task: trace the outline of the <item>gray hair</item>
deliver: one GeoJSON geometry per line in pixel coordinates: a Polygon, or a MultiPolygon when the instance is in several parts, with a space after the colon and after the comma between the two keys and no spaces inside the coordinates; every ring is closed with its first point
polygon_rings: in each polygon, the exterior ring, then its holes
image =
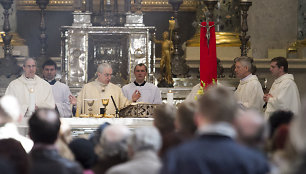
{"type": "Polygon", "coordinates": [[[101,158],[114,156],[119,155],[124,156],[122,157],[127,156],[128,147],[127,142],[127,140],[131,134],[130,130],[125,126],[117,125],[110,125],[105,128],[100,139],[98,147],[99,145],[101,149],[101,153],[99,155],[101,158]]]}
{"type": "Polygon", "coordinates": [[[35,63],[36,66],[37,64],[37,63],[35,59],[30,57],[28,57],[24,59],[23,63],[23,67],[25,67],[27,61],[29,60],[33,60],[35,63]]]}
{"type": "Polygon", "coordinates": [[[129,139],[129,144],[133,149],[134,153],[135,152],[143,150],[152,150],[156,152],[159,151],[160,148],[162,143],[161,136],[158,130],[154,127],[141,127],[136,129],[132,135],[129,139]]]}
{"type": "Polygon", "coordinates": [[[244,111],[242,109],[237,115],[235,119],[235,127],[237,131],[239,140],[246,145],[253,147],[255,147],[261,145],[267,137],[268,135],[267,126],[265,122],[264,117],[260,112],[254,109],[248,109],[244,111]]]}
{"type": "Polygon", "coordinates": [[[17,122],[21,114],[20,110],[20,106],[17,99],[13,96],[9,95],[6,95],[1,98],[0,99],[0,122],[3,123],[9,122],[12,121],[17,122]]]}
{"type": "Polygon", "coordinates": [[[104,72],[102,71],[106,68],[112,68],[110,64],[106,63],[102,63],[101,65],[100,63],[97,69],[97,72],[102,73],[104,72]]]}
{"type": "Polygon", "coordinates": [[[239,57],[235,59],[235,62],[240,62],[243,66],[248,68],[248,72],[252,72],[252,65],[253,59],[249,57],[243,56],[241,57],[239,57]]]}

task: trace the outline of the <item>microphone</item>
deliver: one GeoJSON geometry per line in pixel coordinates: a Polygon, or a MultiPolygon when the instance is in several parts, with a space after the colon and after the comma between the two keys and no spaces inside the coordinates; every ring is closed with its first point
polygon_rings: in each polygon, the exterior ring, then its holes
{"type": "Polygon", "coordinates": [[[116,118],[119,112],[115,102],[113,98],[113,96],[111,96],[111,98],[116,110],[116,113],[115,118],[116,118]]]}
{"type": "Polygon", "coordinates": [[[267,104],[267,102],[265,102],[264,106],[263,104],[263,109],[266,108],[267,104]]]}

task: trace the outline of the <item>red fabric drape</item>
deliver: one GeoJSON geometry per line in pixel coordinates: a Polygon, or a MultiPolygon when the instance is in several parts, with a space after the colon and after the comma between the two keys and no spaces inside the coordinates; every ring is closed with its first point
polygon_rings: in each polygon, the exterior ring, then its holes
{"type": "MultiPolygon", "coordinates": [[[[210,29],[210,35],[209,46],[208,48],[206,34],[207,28],[205,27],[201,27],[200,38],[200,80],[205,83],[205,88],[211,84],[212,84],[214,78],[215,82],[217,82],[217,65],[216,48],[216,44],[215,27],[211,25],[214,25],[214,22],[209,22],[210,29]]],[[[202,26],[206,26],[206,22],[202,22],[202,26]]],[[[202,82],[201,85],[203,85],[202,82]]]]}

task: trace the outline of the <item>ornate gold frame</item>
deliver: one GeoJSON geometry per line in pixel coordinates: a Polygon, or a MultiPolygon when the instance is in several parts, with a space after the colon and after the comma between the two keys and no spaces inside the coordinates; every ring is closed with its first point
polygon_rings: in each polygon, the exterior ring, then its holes
{"type": "MultiPolygon", "coordinates": [[[[168,0],[142,0],[142,11],[172,11],[172,8],[170,4],[168,4],[168,0]]],[[[74,0],[50,0],[49,5],[48,5],[46,10],[53,11],[73,11],[73,6],[74,0]]],[[[27,10],[25,11],[39,10],[35,0],[17,0],[17,10],[27,10]]],[[[180,11],[196,11],[197,1],[193,0],[184,0],[183,3],[180,8],[180,11]]],[[[118,0],[119,9],[123,9],[124,1],[125,0],[118,0]]],[[[100,0],[93,0],[93,2],[94,6],[100,3],[100,0]]],[[[134,5],[132,2],[132,9],[134,5]]]]}

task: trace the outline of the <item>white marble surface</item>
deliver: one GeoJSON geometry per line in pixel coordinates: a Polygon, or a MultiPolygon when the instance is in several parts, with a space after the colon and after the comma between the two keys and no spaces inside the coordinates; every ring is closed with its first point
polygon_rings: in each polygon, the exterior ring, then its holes
{"type": "MultiPolygon", "coordinates": [[[[153,118],[80,118],[74,117],[72,118],[61,118],[63,122],[67,123],[71,128],[73,132],[74,130],[83,131],[83,133],[78,133],[80,134],[86,134],[86,131],[91,132],[93,131],[88,131],[88,129],[90,129],[94,130],[104,123],[107,122],[113,125],[124,125],[132,129],[139,127],[148,126],[153,126],[153,118]]],[[[30,118],[24,118],[18,125],[19,132],[23,135],[27,135],[28,133],[28,119],[30,118]]]]}

